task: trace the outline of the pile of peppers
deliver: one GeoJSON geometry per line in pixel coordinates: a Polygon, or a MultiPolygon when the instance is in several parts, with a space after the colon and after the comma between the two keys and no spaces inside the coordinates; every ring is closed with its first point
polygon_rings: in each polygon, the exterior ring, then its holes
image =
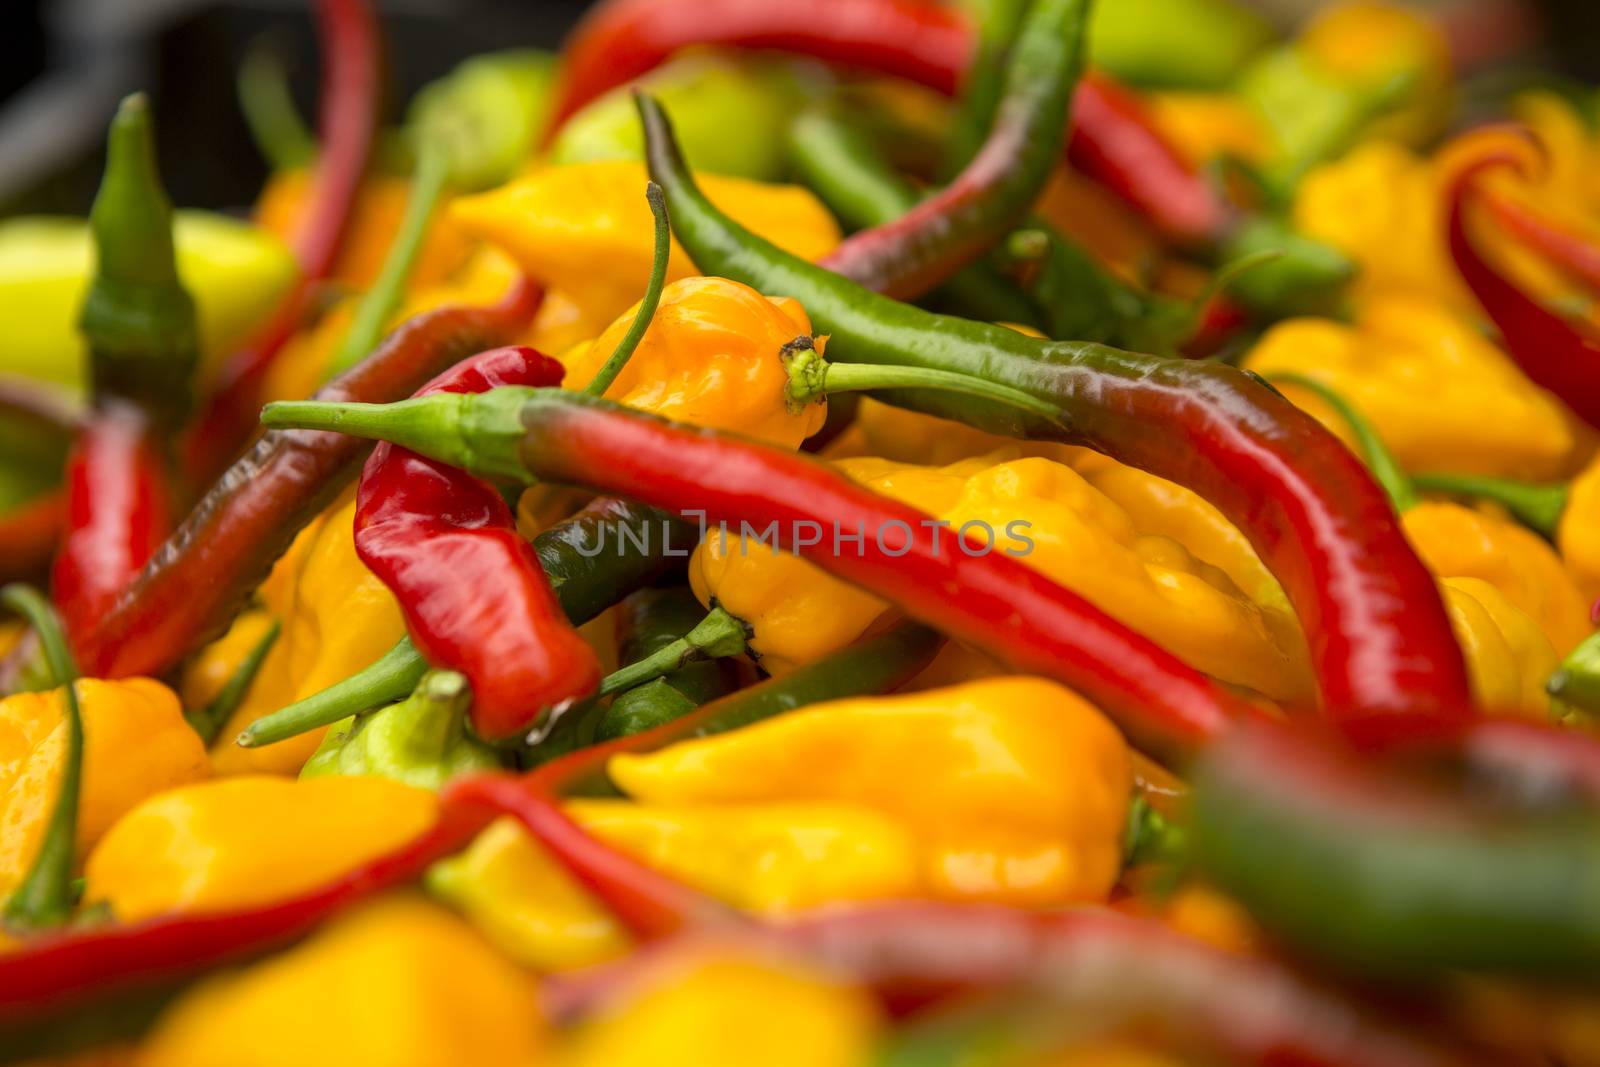
{"type": "Polygon", "coordinates": [[[1292,25],[1236,0],[596,0],[555,54],[521,46],[468,58],[390,117],[382,25],[369,0],[312,0],[323,64],[315,120],[302,116],[271,38],[238,56],[240,114],[268,170],[248,220],[173,208],[155,149],[183,143],[155,95],[130,94],[110,117],[103,181],[84,219],[0,219],[0,529],[0,1028],[0,1062],[200,1067],[713,1065],[1600,1065],[1600,629],[1600,151],[1591,88],[1525,76],[1516,3],[1469,0],[1433,16],[1391,0],[1332,0],[1292,25]],[[1508,22],[1501,43],[1469,31],[1483,6],[1508,22]]]}

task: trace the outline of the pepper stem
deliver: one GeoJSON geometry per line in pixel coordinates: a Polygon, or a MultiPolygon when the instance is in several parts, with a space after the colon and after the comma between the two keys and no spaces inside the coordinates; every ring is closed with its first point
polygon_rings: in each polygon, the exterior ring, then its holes
{"type": "Polygon", "coordinates": [[[1488,500],[1501,505],[1525,525],[1552,540],[1568,502],[1570,490],[1566,484],[1535,485],[1499,478],[1459,474],[1426,473],[1413,476],[1413,483],[1420,489],[1488,500]]]}
{"type": "Polygon", "coordinates": [[[670,225],[663,191],[657,183],[649,181],[646,188],[646,196],[655,224],[653,261],[646,292],[627,332],[604,364],[585,388],[585,393],[601,397],[620,374],[647,332],[658,306],[665,282],[670,257],[671,239],[670,225]]]}
{"type": "Polygon", "coordinates": [[[282,625],[275,619],[257,644],[249,651],[236,670],[219,691],[213,700],[204,707],[188,713],[187,719],[202,741],[209,745],[215,738],[218,731],[237,709],[257,676],[266,657],[280,635],[282,625]]]}
{"type": "Polygon", "coordinates": [[[428,670],[428,665],[417,652],[409,638],[404,638],[379,660],[352,677],[257,720],[237,737],[237,744],[246,748],[254,748],[278,742],[405,697],[414,690],[428,670]]]}
{"type": "Polygon", "coordinates": [[[822,402],[827,395],[846,392],[895,389],[926,389],[954,392],[1015,407],[1058,425],[1066,425],[1066,415],[1060,408],[1021,390],[966,374],[929,368],[892,365],[829,363],[817,349],[813,337],[801,336],[783,346],[779,354],[789,377],[785,395],[786,408],[796,414],[809,404],[822,402]]]}
{"type": "Polygon", "coordinates": [[[26,617],[38,635],[55,685],[62,687],[67,736],[56,801],[40,847],[29,870],[5,906],[4,917],[7,925],[24,930],[37,930],[59,925],[71,917],[73,898],[73,875],[84,746],[82,716],[76,688],[78,673],[57,615],[39,591],[19,583],[0,588],[0,605],[26,617]]]}
{"type": "Polygon", "coordinates": [[[237,83],[237,94],[247,128],[257,148],[274,170],[288,170],[309,165],[318,153],[317,141],[298,112],[289,89],[287,72],[278,57],[264,42],[258,41],[248,51],[240,68],[237,83]]]}
{"type": "Polygon", "coordinates": [[[406,724],[396,735],[404,738],[411,757],[418,763],[435,763],[443,759],[451,744],[460,736],[463,718],[472,696],[470,685],[465,675],[449,670],[428,671],[417,684],[410,698],[394,710],[406,724]]]}
{"type": "Polygon", "coordinates": [[[1357,439],[1358,451],[1376,480],[1388,495],[1397,512],[1404,513],[1419,503],[1416,487],[1368,420],[1343,396],[1323,383],[1305,375],[1290,373],[1270,374],[1271,383],[1291,385],[1309,391],[1331,407],[1347,424],[1357,439]]]}
{"type": "Polygon", "coordinates": [[[1546,690],[1550,696],[1576,709],[1591,714],[1600,713],[1600,632],[1596,632],[1573,649],[1547,681],[1546,690]]]}
{"type": "Polygon", "coordinates": [[[385,257],[379,276],[361,301],[336,356],[328,368],[326,378],[334,378],[359,363],[381,340],[386,326],[401,304],[405,287],[414,270],[427,234],[429,224],[450,175],[450,152],[439,140],[427,140],[421,146],[404,215],[385,257]]]}
{"type": "Polygon", "coordinates": [[[597,695],[603,696],[628,690],[670,673],[691,662],[737,655],[745,651],[751,632],[747,624],[714,604],[702,621],[681,638],[666,645],[649,655],[612,673],[602,680],[597,695]]]}

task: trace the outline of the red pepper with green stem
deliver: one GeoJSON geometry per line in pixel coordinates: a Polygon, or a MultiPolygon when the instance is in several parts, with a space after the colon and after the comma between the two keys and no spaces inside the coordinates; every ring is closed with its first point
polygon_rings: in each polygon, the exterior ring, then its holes
{"type": "MultiPolygon", "coordinates": [[[[78,644],[84,668],[98,678],[162,673],[224,628],[238,608],[305,524],[324,509],[357,474],[366,450],[360,443],[337,435],[291,432],[264,434],[245,455],[236,460],[78,644]]],[[[465,356],[512,341],[526,326],[542,301],[542,290],[524,280],[495,307],[449,307],[418,315],[398,328],[372,355],[316,394],[330,399],[375,401],[401,399],[465,356]]]]}
{"type": "MultiPolygon", "coordinates": [[[[417,648],[429,662],[463,672],[473,686],[470,719],[475,732],[487,741],[500,741],[526,734],[544,714],[594,693],[602,675],[596,655],[567,620],[534,551],[517,531],[515,517],[498,490],[479,478],[383,442],[374,449],[362,473],[355,517],[355,547],[361,559],[396,595],[417,648]]],[[[479,392],[502,385],[557,385],[564,373],[561,364],[528,348],[512,347],[484,352],[449,369],[422,388],[417,395],[479,392]]]]}
{"type": "Polygon", "coordinates": [[[301,275],[272,318],[251,343],[225,363],[197,424],[191,428],[186,443],[186,460],[190,471],[202,480],[228,463],[254,430],[254,417],[268,370],[281,349],[300,327],[313,302],[317,286],[333,273],[371,154],[377,127],[380,84],[379,30],[369,0],[317,0],[316,10],[323,55],[323,85],[320,104],[320,154],[306,216],[295,243],[301,275]]]}
{"type": "Polygon", "coordinates": [[[1250,375],[1224,365],[1150,357],[1085,343],[1039,341],[998,326],[939,316],[893,301],[781,251],[732,222],[702,196],[679,156],[664,114],[647,98],[641,99],[652,177],[665,188],[679,240],[701,269],[799,300],[829,342],[828,354],[842,362],[928,369],[990,380],[1059,408],[1063,421],[1042,420],[1020,409],[947,392],[900,390],[884,394],[889,401],[1011,436],[1061,440],[1089,447],[1198,492],[1238,525],[1283,584],[1305,627],[1326,710],[1335,717],[1371,713],[1464,715],[1472,705],[1465,667],[1433,579],[1407,543],[1386,497],[1357,458],[1316,421],[1250,375]]]}
{"type": "MultiPolygon", "coordinates": [[[[569,38],[564,51],[563,82],[552,115],[551,132],[588,101],[657,67],[680,49],[700,44],[794,52],[840,65],[910,80],[947,94],[955,93],[972,59],[976,36],[966,19],[950,6],[907,0],[799,0],[775,4],[759,0],[611,0],[594,8],[569,38]]],[[[1090,73],[1077,88],[1068,156],[1074,164],[1136,207],[1166,235],[1185,244],[1205,244],[1218,239],[1229,224],[1227,208],[1157,130],[1136,99],[1102,74],[1090,73]]]]}

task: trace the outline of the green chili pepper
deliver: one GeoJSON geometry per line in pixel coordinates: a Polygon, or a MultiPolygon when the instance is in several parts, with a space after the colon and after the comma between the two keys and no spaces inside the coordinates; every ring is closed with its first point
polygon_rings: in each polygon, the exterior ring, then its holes
{"type": "Polygon", "coordinates": [[[1271,316],[1326,314],[1336,309],[1356,271],[1352,261],[1332,246],[1294,232],[1287,223],[1268,216],[1256,216],[1241,224],[1228,239],[1221,253],[1223,268],[1268,253],[1276,253],[1271,260],[1237,273],[1227,291],[1253,309],[1271,316]]]}
{"type": "Polygon", "coordinates": [[[176,426],[188,412],[199,354],[195,304],[178,277],[173,231],[173,213],[157,172],[148,100],[140,93],[123,100],[110,127],[105,175],[89,218],[97,252],[96,269],[79,322],[89,349],[89,368],[95,397],[125,397],[176,426]]]}
{"type": "MultiPolygon", "coordinates": [[[[717,653],[725,650],[703,641],[689,643],[692,647],[705,648],[704,658],[679,659],[678,665],[657,678],[621,691],[595,724],[595,737],[602,740],[640,732],[678,717],[710,699],[724,695],[737,685],[737,670],[717,653]]],[[[687,587],[641,590],[622,603],[625,633],[619,657],[631,665],[647,662],[664,653],[683,652],[685,638],[702,629],[710,618],[687,587]]],[[[744,624],[731,620],[737,631],[728,645],[734,655],[743,650],[747,634],[744,624]]]]}
{"type": "Polygon", "coordinates": [[[369,775],[394,779],[421,788],[437,790],[454,777],[469,773],[500,769],[503,761],[494,749],[469,737],[464,730],[465,715],[472,693],[466,677],[453,671],[432,671],[424,676],[408,699],[344,721],[332,728],[301,771],[301,777],[369,775]]]}
{"type": "Polygon", "coordinates": [[[1008,55],[1019,33],[1032,0],[986,0],[978,13],[978,36],[976,52],[966,71],[956,111],[952,117],[940,174],[944,182],[954,178],[975,156],[988,135],[1003,94],[1008,55]]]}
{"type": "Polygon", "coordinates": [[[478,190],[503,183],[513,177],[530,156],[546,126],[557,64],[552,54],[527,48],[472,56],[460,64],[449,75],[422,88],[412,100],[406,124],[421,143],[438,142],[446,147],[452,184],[467,190],[478,190]]]}

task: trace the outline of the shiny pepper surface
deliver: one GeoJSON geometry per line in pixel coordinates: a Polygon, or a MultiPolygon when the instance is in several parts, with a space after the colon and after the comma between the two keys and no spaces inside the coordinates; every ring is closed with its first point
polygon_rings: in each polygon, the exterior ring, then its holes
{"type": "MultiPolygon", "coordinates": [[[[210,773],[205,748],[184,718],[176,696],[162,684],[144,677],[114,681],[86,679],[77,682],[84,733],[84,758],[76,846],[79,857],[84,856],[119,818],[146,798],[173,787],[205,778],[210,773]]],[[[10,894],[31,866],[56,803],[66,736],[62,691],[20,693],[0,701],[0,898],[10,894]]]]}
{"type": "MultiPolygon", "coordinates": [[[[450,214],[465,230],[508,251],[528,275],[578,302],[597,331],[635,302],[650,272],[653,224],[644,193],[649,178],[642,162],[610,161],[541,168],[499,189],[453,202],[450,214]]],[[[753,232],[806,259],[817,260],[831,252],[841,240],[837,225],[819,201],[804,189],[704,174],[699,180],[712,201],[753,232]]],[[[675,281],[697,273],[687,255],[674,243],[668,278],[675,281]]]]}
{"type": "Polygon", "coordinates": [[[1493,711],[1521,711],[1534,718],[1547,717],[1550,703],[1544,684],[1559,663],[1555,648],[1538,623],[1490,583],[1477,578],[1457,577],[1442,580],[1440,586],[1452,626],[1467,662],[1475,698],[1480,706],[1493,711]]]}
{"type": "MultiPolygon", "coordinates": [[[[1278,372],[1302,373],[1328,385],[1365,415],[1404,468],[1415,471],[1443,471],[1538,480],[1559,477],[1572,466],[1582,439],[1571,417],[1553,396],[1531,383],[1508,357],[1481,335],[1467,320],[1428,300],[1396,295],[1368,301],[1354,325],[1313,318],[1294,319],[1275,326],[1252,349],[1243,366],[1269,377],[1278,372]]],[[[1283,393],[1341,436],[1350,433],[1343,420],[1307,392],[1285,384],[1283,393]]]]}
{"type": "Polygon", "coordinates": [[[865,1067],[870,1063],[884,1024],[870,994],[780,959],[766,959],[731,945],[725,949],[683,949],[640,970],[616,999],[575,1031],[562,1067],[794,1067],[865,1067]]]}
{"type": "Polygon", "coordinates": [[[353,501],[336,504],[303,530],[260,591],[265,609],[282,623],[282,630],[239,709],[219,735],[213,758],[219,774],[259,772],[295,774],[316,749],[326,731],[319,729],[270,745],[247,750],[233,743],[238,733],[258,718],[338,682],[377,660],[406,633],[395,597],[357,558],[352,535],[353,501]]]}
{"type": "MultiPolygon", "coordinates": [[[[1243,595],[1224,571],[1201,560],[1176,541],[1139,532],[1127,512],[1066,465],[1037,457],[1009,460],[996,456],[964,460],[944,468],[921,467],[866,457],[839,461],[843,472],[878,491],[911,504],[950,524],[944,536],[955,537],[964,523],[986,523],[994,533],[993,551],[1005,551],[1088,598],[1120,621],[1148,635],[1197,668],[1279,699],[1310,700],[1312,684],[1297,623],[1287,608],[1264,606],[1243,595]]],[[[705,604],[713,600],[754,628],[750,646],[769,671],[780,672],[840,648],[869,628],[885,610],[881,601],[828,576],[809,563],[731,531],[726,539],[713,529],[695,552],[690,564],[691,585],[705,604]]],[[[984,537],[981,526],[972,526],[973,536],[984,537]]]]}
{"type": "MultiPolygon", "coordinates": [[[[808,404],[796,415],[785,406],[787,375],[778,352],[798,336],[811,336],[812,326],[801,305],[789,298],[769,298],[741,283],[714,277],[692,277],[673,282],[664,289],[658,308],[640,344],[605,396],[677,421],[738,433],[792,449],[821,427],[826,415],[826,404],[808,404]]],[[[607,360],[631,325],[635,309],[629,309],[592,343],[580,346],[561,357],[569,372],[563,383],[570,388],[583,388],[607,360]]]]}
{"type": "Polygon", "coordinates": [[[1041,679],[1012,676],[893,697],[849,699],[819,704],[727,734],[680,743],[655,754],[618,756],[608,765],[613,779],[628,795],[646,805],[740,805],[811,802],[857,805],[885,814],[907,827],[917,841],[922,887],[927,896],[1041,905],[1104,898],[1119,873],[1132,770],[1127,746],[1115,729],[1092,707],[1061,686],[1041,679]]]}
{"type": "Polygon", "coordinates": [[[543,1060],[538,1054],[546,1039],[533,981],[489,948],[462,921],[417,897],[406,895],[378,901],[341,918],[302,945],[240,971],[217,975],[185,994],[161,1017],[138,1062],[146,1067],[351,1067],[364,1064],[392,1067],[527,1067],[543,1060]]]}
{"type": "Polygon", "coordinates": [[[154,796],[132,810],[107,832],[87,861],[85,901],[108,904],[119,920],[129,922],[171,912],[213,912],[267,904],[316,887],[410,841],[428,829],[438,815],[434,794],[387,779],[335,776],[298,780],[269,776],[238,776],[174,789],[154,796]]]}

